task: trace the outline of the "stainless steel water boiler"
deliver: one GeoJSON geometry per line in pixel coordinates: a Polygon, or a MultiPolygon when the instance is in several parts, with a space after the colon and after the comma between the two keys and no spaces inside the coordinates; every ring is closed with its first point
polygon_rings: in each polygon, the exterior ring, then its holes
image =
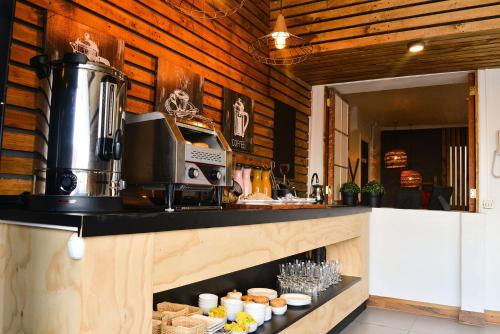
{"type": "Polygon", "coordinates": [[[46,55],[31,58],[31,65],[35,67],[40,81],[40,92],[39,96],[40,108],[49,121],[48,150],[46,168],[35,170],[33,194],[29,200],[29,207],[35,210],[62,211],[116,211],[121,209],[120,191],[123,186],[121,179],[122,136],[127,86],[128,81],[123,73],[109,66],[90,62],[85,55],[77,53],[65,55],[62,60],[50,61],[46,55]]]}

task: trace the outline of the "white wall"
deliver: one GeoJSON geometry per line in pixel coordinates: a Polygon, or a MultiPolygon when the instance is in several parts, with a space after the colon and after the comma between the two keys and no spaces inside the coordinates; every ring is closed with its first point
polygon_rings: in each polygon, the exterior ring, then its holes
{"type": "Polygon", "coordinates": [[[370,294],[373,295],[459,307],[463,310],[477,312],[485,312],[485,284],[486,280],[485,269],[485,215],[476,213],[421,210],[407,210],[388,208],[373,209],[370,225],[370,294]]]}
{"type": "Polygon", "coordinates": [[[422,210],[407,210],[387,208],[373,209],[370,226],[370,294],[372,295],[447,305],[454,306],[460,306],[460,213],[422,210]]]}
{"type": "MultiPolygon", "coordinates": [[[[500,179],[494,177],[492,171],[497,133],[500,129],[500,69],[489,69],[478,71],[479,109],[479,195],[480,201],[488,199],[492,199],[495,205],[494,209],[479,209],[486,215],[486,269],[486,297],[485,308],[491,310],[500,310],[500,198],[500,179]]],[[[500,157],[498,157],[496,163],[497,170],[500,170],[500,157]]]]}
{"type": "Polygon", "coordinates": [[[323,183],[324,177],[324,173],[323,169],[324,163],[324,131],[325,127],[324,120],[324,100],[325,90],[324,86],[313,86],[312,91],[312,108],[309,123],[309,144],[308,157],[309,161],[308,176],[308,193],[310,193],[310,181],[313,173],[318,173],[320,183],[323,183]]]}

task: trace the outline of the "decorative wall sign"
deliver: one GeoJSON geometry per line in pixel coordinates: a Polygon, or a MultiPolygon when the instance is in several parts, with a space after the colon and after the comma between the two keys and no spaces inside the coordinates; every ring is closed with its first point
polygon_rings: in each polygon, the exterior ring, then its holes
{"type": "Polygon", "coordinates": [[[251,153],[253,148],[253,120],[254,102],[251,98],[224,87],[224,100],[223,123],[224,134],[232,149],[248,153],[251,153]]]}
{"type": "Polygon", "coordinates": [[[123,70],[123,63],[124,41],[107,34],[71,20],[63,16],[50,13],[47,22],[47,52],[51,60],[63,58],[64,54],[73,52],[85,54],[90,61],[114,67],[119,70],[123,70]]]}
{"type": "Polygon", "coordinates": [[[182,117],[190,117],[202,114],[203,108],[204,77],[169,62],[163,59],[159,59],[158,78],[157,86],[158,91],[156,105],[156,110],[168,113],[173,116],[182,117]]]}

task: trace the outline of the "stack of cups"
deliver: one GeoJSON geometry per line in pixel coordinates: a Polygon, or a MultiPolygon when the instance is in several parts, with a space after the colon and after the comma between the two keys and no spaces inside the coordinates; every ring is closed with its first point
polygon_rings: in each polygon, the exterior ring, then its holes
{"type": "Polygon", "coordinates": [[[229,298],[223,298],[225,297],[221,298],[221,304],[226,307],[227,313],[227,317],[229,321],[235,321],[236,319],[236,314],[239,312],[243,311],[243,303],[241,300],[237,299],[229,298]]]}
{"type": "Polygon", "coordinates": [[[259,326],[263,324],[265,320],[266,312],[266,306],[265,304],[253,303],[245,303],[244,306],[244,311],[248,313],[254,318],[258,325],[259,326]]]}
{"type": "Polygon", "coordinates": [[[198,305],[202,310],[204,315],[208,315],[210,309],[214,308],[218,306],[218,296],[213,294],[204,293],[199,295],[199,300],[198,305]]]}

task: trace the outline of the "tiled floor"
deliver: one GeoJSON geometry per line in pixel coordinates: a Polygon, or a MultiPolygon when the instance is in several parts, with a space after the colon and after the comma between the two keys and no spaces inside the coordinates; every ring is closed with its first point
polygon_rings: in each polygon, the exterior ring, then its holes
{"type": "Polygon", "coordinates": [[[372,308],[368,308],[345,329],[341,334],[500,334],[500,326],[488,326],[484,328],[459,324],[457,321],[430,317],[418,316],[400,312],[383,310],[372,308]]]}

